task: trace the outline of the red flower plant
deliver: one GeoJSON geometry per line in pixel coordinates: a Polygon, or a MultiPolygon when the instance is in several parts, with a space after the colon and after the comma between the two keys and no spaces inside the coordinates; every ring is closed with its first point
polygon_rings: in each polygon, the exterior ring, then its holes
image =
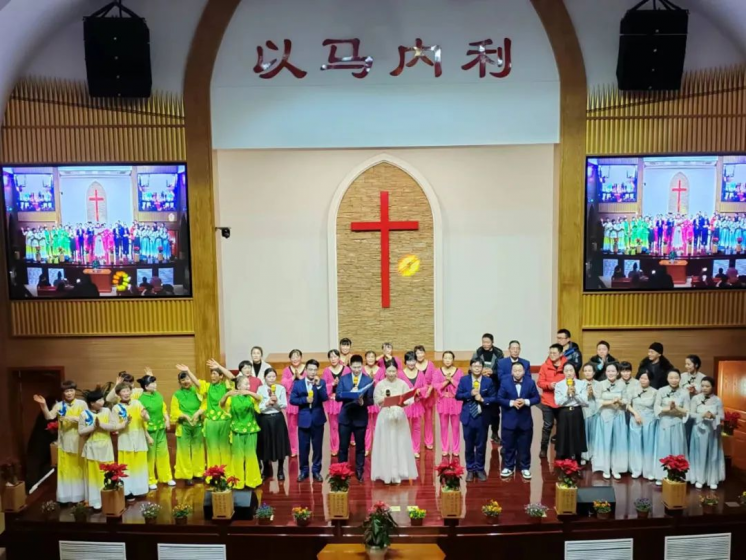
{"type": "Polygon", "coordinates": [[[728,435],[733,435],[734,431],[737,429],[740,418],[740,414],[737,412],[725,412],[724,416],[723,425],[723,431],[728,435]]]}
{"type": "Polygon", "coordinates": [[[667,480],[674,482],[685,482],[687,473],[690,467],[689,463],[683,455],[678,455],[676,456],[670,455],[659,460],[663,466],[663,468],[667,473],[667,480]]]}
{"type": "Polygon", "coordinates": [[[104,472],[104,483],[103,490],[116,490],[123,487],[123,479],[129,477],[126,473],[127,465],[114,462],[106,463],[99,464],[100,470],[104,472]]]}
{"type": "Polygon", "coordinates": [[[240,480],[234,476],[226,477],[226,465],[222,465],[220,466],[213,466],[208,468],[203,475],[204,479],[214,492],[224,492],[233,488],[240,480]]]}
{"type": "Polygon", "coordinates": [[[46,427],[45,429],[50,432],[57,432],[59,428],[59,424],[58,421],[51,421],[49,422],[48,422],[46,427]]]}
{"type": "Polygon", "coordinates": [[[554,465],[556,469],[561,470],[561,479],[560,484],[566,488],[576,488],[581,469],[577,462],[573,459],[567,459],[563,460],[557,460],[554,465]]]}
{"type": "Polygon", "coordinates": [[[441,485],[446,491],[455,491],[460,489],[460,481],[465,471],[464,469],[456,459],[451,461],[444,461],[436,467],[441,485]]]}
{"type": "Polygon", "coordinates": [[[346,461],[341,463],[335,463],[330,465],[327,479],[330,485],[330,490],[333,492],[347,492],[349,489],[349,482],[354,474],[354,472],[346,461]]]}

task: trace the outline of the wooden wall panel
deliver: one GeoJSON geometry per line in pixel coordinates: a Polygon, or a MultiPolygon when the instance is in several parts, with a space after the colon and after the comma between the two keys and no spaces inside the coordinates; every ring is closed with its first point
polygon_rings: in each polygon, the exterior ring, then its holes
{"type": "Polygon", "coordinates": [[[734,329],[700,329],[678,330],[674,329],[628,330],[585,330],[582,347],[583,355],[586,361],[595,354],[595,347],[598,341],[605,340],[611,344],[611,353],[616,359],[629,361],[636,366],[646,356],[649,345],[653,342],[663,343],[666,357],[678,368],[683,371],[685,357],[690,354],[697,354],[702,360],[702,371],[711,376],[715,371],[715,358],[738,355],[739,350],[746,355],[746,328],[734,329]]]}
{"type": "MultiPolygon", "coordinates": [[[[724,404],[726,408],[734,409],[746,414],[746,345],[742,349],[743,358],[739,360],[735,359],[723,360],[719,361],[718,365],[719,383],[719,392],[724,404]]],[[[742,418],[742,420],[739,424],[740,429],[746,428],[746,418],[742,418]]]]}

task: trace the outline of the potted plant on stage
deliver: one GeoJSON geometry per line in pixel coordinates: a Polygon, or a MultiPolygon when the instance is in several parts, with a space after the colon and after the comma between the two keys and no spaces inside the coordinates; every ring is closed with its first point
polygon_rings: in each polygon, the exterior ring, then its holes
{"type": "Polygon", "coordinates": [[[41,506],[41,512],[46,521],[57,521],[59,518],[59,504],[52,500],[44,502],[41,506]]]}
{"type": "Polygon", "coordinates": [[[689,463],[683,455],[674,456],[670,455],[660,460],[666,473],[666,477],[662,482],[662,492],[664,505],[667,509],[674,510],[684,509],[686,502],[686,475],[689,469],[689,463]]]}
{"type": "Polygon", "coordinates": [[[180,503],[173,507],[172,514],[173,518],[176,525],[186,525],[188,520],[189,515],[191,515],[193,511],[192,507],[189,505],[180,503]]]}
{"type": "Polygon", "coordinates": [[[226,465],[212,466],[205,471],[203,478],[210,488],[212,495],[212,501],[213,519],[218,519],[227,520],[232,518],[234,513],[234,506],[232,490],[238,481],[237,477],[226,477],[226,465]]]}
{"type": "Polygon", "coordinates": [[[652,503],[650,499],[646,498],[639,498],[635,500],[634,505],[639,519],[645,519],[649,518],[652,507],[652,503]]]}
{"type": "Polygon", "coordinates": [[[292,508],[292,515],[296,523],[300,527],[306,527],[310,525],[312,517],[312,511],[308,508],[301,506],[292,508]]]}
{"type": "Polygon", "coordinates": [[[573,459],[555,460],[555,467],[559,472],[559,479],[556,484],[555,503],[555,508],[557,515],[572,515],[576,514],[577,508],[577,482],[579,478],[581,470],[577,462],[573,459]]]}
{"type": "Polygon", "coordinates": [[[14,461],[9,461],[0,466],[0,477],[2,485],[2,500],[3,510],[7,512],[17,512],[23,509],[26,504],[26,490],[25,483],[18,478],[18,466],[14,461]]]}
{"type": "Polygon", "coordinates": [[[349,518],[349,506],[348,493],[351,479],[355,474],[346,461],[341,463],[334,463],[329,466],[329,473],[327,477],[330,487],[330,491],[328,495],[328,510],[329,518],[333,520],[345,520],[349,518]]]}
{"type": "Polygon", "coordinates": [[[437,472],[441,486],[440,503],[441,516],[445,519],[448,518],[460,518],[462,511],[461,479],[464,473],[464,469],[456,459],[451,461],[444,461],[435,468],[437,472]]]}
{"type": "Polygon", "coordinates": [[[502,508],[499,503],[495,500],[489,500],[491,501],[482,507],[482,512],[487,519],[489,523],[495,525],[499,523],[500,517],[502,512],[502,508]]]}
{"type": "Polygon", "coordinates": [[[46,427],[46,431],[53,435],[56,440],[50,443],[50,461],[52,467],[57,467],[58,461],[58,448],[57,437],[59,426],[59,424],[57,420],[48,422],[46,427]]]}
{"type": "Polygon", "coordinates": [[[86,501],[82,501],[72,505],[71,512],[76,523],[83,523],[87,522],[90,512],[90,507],[86,501]]]}
{"type": "Polygon", "coordinates": [[[593,501],[593,506],[596,513],[596,518],[603,520],[610,519],[611,515],[611,504],[607,501],[603,500],[593,501]]]}
{"type": "Polygon", "coordinates": [[[104,484],[101,492],[102,510],[106,517],[110,517],[117,518],[122,516],[126,508],[125,503],[123,479],[129,477],[126,473],[127,464],[110,463],[103,463],[99,465],[100,470],[104,472],[104,484]]]}
{"type": "Polygon", "coordinates": [[[147,503],[147,502],[141,505],[141,513],[145,521],[145,524],[151,525],[152,524],[156,524],[159,515],[162,509],[160,505],[153,503],[147,503]]]}
{"type": "Polygon", "coordinates": [[[368,557],[372,560],[384,558],[391,543],[391,531],[398,526],[391,515],[391,511],[388,505],[383,502],[376,502],[370,512],[362,524],[364,541],[368,557]]]}
{"type": "Polygon", "coordinates": [[[264,503],[256,509],[256,516],[259,525],[270,525],[273,519],[274,513],[274,509],[266,503],[264,503]]]}
{"type": "Polygon", "coordinates": [[[536,524],[541,523],[543,519],[547,517],[546,513],[548,509],[547,507],[540,503],[530,503],[525,506],[525,511],[529,518],[529,522],[536,524]]]}
{"type": "Polygon", "coordinates": [[[700,503],[702,507],[703,514],[714,514],[716,507],[719,503],[718,497],[714,494],[708,494],[700,497],[700,503]]]}
{"type": "Polygon", "coordinates": [[[733,451],[734,432],[737,429],[740,418],[740,414],[737,412],[725,412],[722,427],[722,432],[721,436],[723,451],[725,457],[732,457],[733,451]]]}
{"type": "Polygon", "coordinates": [[[411,526],[422,526],[427,513],[425,509],[422,509],[416,506],[408,507],[408,513],[410,520],[411,526]]]}

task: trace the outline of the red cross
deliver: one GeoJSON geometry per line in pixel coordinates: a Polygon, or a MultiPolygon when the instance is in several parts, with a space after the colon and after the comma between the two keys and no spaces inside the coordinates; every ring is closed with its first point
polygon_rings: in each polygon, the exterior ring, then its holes
{"type": "Polygon", "coordinates": [[[671,189],[672,192],[676,192],[677,194],[677,213],[681,213],[681,196],[682,192],[686,192],[688,189],[684,187],[682,187],[681,182],[681,180],[678,181],[678,186],[671,189]]]}
{"type": "Polygon", "coordinates": [[[94,196],[89,198],[88,200],[94,202],[95,206],[95,221],[98,222],[99,220],[99,202],[101,202],[105,200],[103,197],[99,197],[97,189],[95,189],[94,192],[94,196]]]}
{"type": "Polygon", "coordinates": [[[382,308],[390,308],[390,303],[390,232],[394,231],[415,230],[419,229],[419,221],[389,221],[389,193],[386,191],[380,191],[380,221],[374,222],[351,222],[351,231],[381,231],[381,286],[382,308]]]}

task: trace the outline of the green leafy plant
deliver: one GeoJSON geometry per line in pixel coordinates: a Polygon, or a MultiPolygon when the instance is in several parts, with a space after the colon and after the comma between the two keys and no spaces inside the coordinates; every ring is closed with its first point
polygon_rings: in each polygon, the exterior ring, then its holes
{"type": "Polygon", "coordinates": [[[257,519],[272,519],[274,512],[274,508],[265,503],[258,507],[256,511],[256,515],[257,519]]]}
{"type": "Polygon", "coordinates": [[[361,526],[364,532],[364,544],[370,548],[388,548],[391,543],[390,535],[392,530],[398,526],[391,515],[391,511],[388,505],[383,502],[376,502],[361,526]]]}
{"type": "Polygon", "coordinates": [[[142,504],[140,509],[142,514],[143,518],[148,519],[153,519],[157,518],[161,510],[161,506],[157,504],[147,502],[147,503],[142,504]]]}
{"type": "Polygon", "coordinates": [[[719,498],[714,494],[707,494],[700,497],[700,501],[701,505],[706,506],[715,506],[719,504],[719,498]]]}
{"type": "Polygon", "coordinates": [[[652,503],[650,499],[646,498],[639,498],[635,500],[634,505],[636,511],[641,512],[647,512],[651,511],[652,507],[652,503]]]}
{"type": "Polygon", "coordinates": [[[45,502],[41,506],[41,512],[44,514],[50,515],[60,510],[58,503],[54,501],[50,500],[45,502]]]}
{"type": "Polygon", "coordinates": [[[423,519],[426,517],[427,511],[424,509],[419,508],[415,506],[416,507],[409,508],[408,513],[410,519],[423,519]]]}
{"type": "MultiPolygon", "coordinates": [[[[187,504],[177,504],[172,511],[172,516],[175,518],[185,518],[189,516],[193,512],[193,508],[187,504]]],[[[157,512],[156,515],[157,518],[157,512]]]]}
{"type": "Polygon", "coordinates": [[[537,518],[541,518],[546,517],[547,507],[540,503],[532,503],[525,505],[524,509],[526,513],[529,517],[537,518]]]}

